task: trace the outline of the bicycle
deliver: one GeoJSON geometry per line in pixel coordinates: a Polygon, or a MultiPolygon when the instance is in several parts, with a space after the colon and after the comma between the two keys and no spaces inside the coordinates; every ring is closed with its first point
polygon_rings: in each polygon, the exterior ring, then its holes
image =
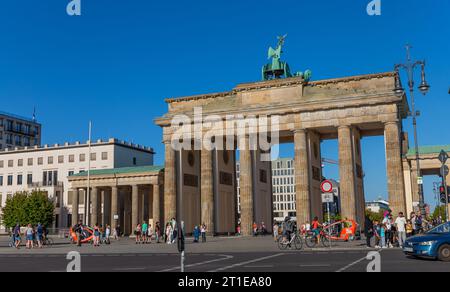
{"type": "MultiPolygon", "coordinates": [[[[45,238],[42,238],[42,246],[45,246],[52,247],[54,243],[53,239],[47,237],[43,237],[45,238]]],[[[33,245],[36,246],[38,246],[38,242],[35,238],[33,241],[33,245]]]]}
{"type": "Polygon", "coordinates": [[[293,244],[296,250],[301,250],[303,247],[303,242],[301,238],[298,233],[293,233],[292,237],[291,235],[291,239],[289,242],[284,236],[280,236],[278,239],[278,246],[280,250],[286,250],[288,247],[291,248],[293,244]]]}
{"type": "Polygon", "coordinates": [[[305,237],[305,241],[306,245],[310,248],[315,248],[318,243],[319,240],[322,243],[323,247],[330,247],[331,245],[331,239],[329,234],[322,230],[321,229],[318,235],[315,233],[311,231],[309,231],[305,237]]]}

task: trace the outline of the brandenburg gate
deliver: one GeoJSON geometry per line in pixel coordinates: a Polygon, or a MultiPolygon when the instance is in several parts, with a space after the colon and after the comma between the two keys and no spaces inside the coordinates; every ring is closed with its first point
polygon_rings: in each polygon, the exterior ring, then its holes
{"type": "Polygon", "coordinates": [[[295,143],[295,180],[297,220],[301,223],[309,221],[315,216],[322,217],[322,207],[320,185],[322,178],[320,141],[337,138],[339,146],[339,163],[341,214],[342,218],[354,219],[363,225],[365,209],[361,139],[368,136],[384,136],[387,173],[387,184],[390,204],[394,214],[406,211],[405,191],[402,162],[402,121],[409,110],[405,95],[397,96],[393,91],[399,76],[394,72],[381,73],[315,81],[310,81],[303,74],[286,78],[276,78],[259,82],[240,84],[230,91],[171,99],[167,99],[168,113],[154,121],[162,128],[165,147],[164,194],[164,218],[179,217],[186,222],[187,231],[197,224],[205,223],[212,234],[234,232],[238,223],[236,194],[236,150],[239,150],[240,172],[240,190],[241,230],[244,235],[251,235],[253,222],[265,222],[269,227],[272,222],[272,184],[270,163],[260,159],[264,152],[261,148],[242,147],[250,144],[249,132],[272,135],[267,128],[245,126],[245,135],[227,134],[236,132],[211,127],[198,127],[195,123],[195,110],[201,108],[203,116],[213,116],[217,120],[239,123],[240,119],[250,117],[278,117],[277,132],[279,140],[271,143],[295,143]],[[221,140],[230,137],[240,142],[239,147],[235,144],[227,143],[233,149],[174,149],[174,139],[181,143],[195,145],[204,140],[221,140]],[[191,141],[182,141],[174,137],[181,126],[190,128],[193,137],[191,141]],[[178,122],[180,116],[193,122],[188,125],[178,122]]]}

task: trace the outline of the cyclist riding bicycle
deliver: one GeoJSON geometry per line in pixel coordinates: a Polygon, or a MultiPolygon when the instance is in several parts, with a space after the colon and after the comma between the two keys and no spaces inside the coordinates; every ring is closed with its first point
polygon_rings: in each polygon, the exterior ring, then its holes
{"type": "Polygon", "coordinates": [[[283,236],[285,240],[289,242],[291,240],[291,236],[294,231],[294,225],[291,219],[291,217],[287,216],[284,221],[283,224],[283,236]]]}
{"type": "Polygon", "coordinates": [[[319,221],[318,217],[316,216],[313,221],[311,225],[311,230],[314,235],[317,239],[318,242],[320,239],[319,234],[320,236],[320,230],[323,226],[319,221]]]}

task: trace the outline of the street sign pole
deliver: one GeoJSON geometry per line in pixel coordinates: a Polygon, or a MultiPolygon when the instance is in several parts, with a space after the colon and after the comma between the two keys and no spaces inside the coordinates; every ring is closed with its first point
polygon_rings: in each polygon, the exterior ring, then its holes
{"type": "Polygon", "coordinates": [[[445,200],[446,204],[445,208],[446,212],[446,221],[449,222],[450,222],[449,214],[450,214],[449,206],[449,202],[447,186],[446,178],[448,174],[448,168],[445,164],[448,158],[448,155],[446,151],[442,149],[438,157],[438,158],[442,164],[441,171],[441,175],[443,180],[443,184],[445,189],[445,200]]]}

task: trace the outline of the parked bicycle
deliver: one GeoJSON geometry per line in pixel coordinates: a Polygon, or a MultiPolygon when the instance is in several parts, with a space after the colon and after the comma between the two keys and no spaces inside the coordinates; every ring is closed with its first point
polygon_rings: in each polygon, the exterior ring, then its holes
{"type": "Polygon", "coordinates": [[[285,250],[289,247],[290,248],[294,247],[297,250],[301,250],[303,247],[303,241],[302,239],[296,231],[295,233],[293,233],[290,240],[289,240],[284,236],[280,236],[278,239],[278,246],[280,250],[285,250]]]}

